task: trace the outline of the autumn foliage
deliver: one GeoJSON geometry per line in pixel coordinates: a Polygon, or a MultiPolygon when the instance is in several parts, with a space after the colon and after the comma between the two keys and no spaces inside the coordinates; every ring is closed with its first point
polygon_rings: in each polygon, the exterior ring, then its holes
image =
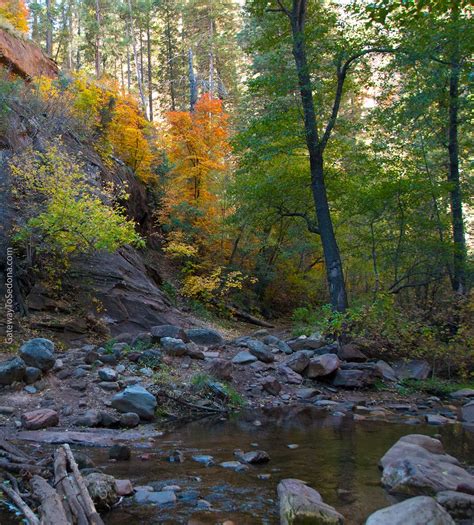
{"type": "Polygon", "coordinates": [[[169,125],[168,146],[168,156],[173,165],[166,187],[165,206],[167,213],[178,215],[184,221],[183,213],[187,211],[188,215],[194,212],[194,218],[187,219],[203,233],[212,234],[217,221],[225,214],[220,197],[222,195],[224,179],[230,168],[230,152],[228,124],[228,115],[224,110],[221,100],[214,99],[208,94],[204,94],[197,103],[194,112],[168,112],[167,117],[169,125]]]}
{"type": "Polygon", "coordinates": [[[66,84],[44,77],[37,78],[35,84],[40,97],[67,107],[71,115],[78,122],[85,123],[86,127],[84,131],[92,135],[97,150],[107,164],[113,157],[118,158],[134,171],[137,177],[144,182],[149,182],[154,178],[153,169],[155,162],[155,156],[152,151],[151,140],[154,130],[146,120],[134,97],[121,91],[117,83],[109,79],[102,79],[98,81],[92,81],[82,74],[78,73],[72,76],[66,84]]]}
{"type": "Polygon", "coordinates": [[[14,27],[18,30],[22,32],[28,32],[28,10],[25,4],[24,0],[0,0],[0,17],[5,19],[14,27]]]}

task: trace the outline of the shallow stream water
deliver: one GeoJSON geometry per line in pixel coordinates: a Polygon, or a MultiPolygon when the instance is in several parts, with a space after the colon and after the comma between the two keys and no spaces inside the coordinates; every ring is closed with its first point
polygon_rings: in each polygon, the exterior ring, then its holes
{"type": "Polygon", "coordinates": [[[380,485],[379,459],[401,436],[412,433],[440,434],[447,451],[462,461],[474,463],[474,434],[457,425],[441,427],[373,422],[355,422],[350,418],[305,414],[297,416],[285,415],[272,422],[262,418],[262,426],[255,426],[255,414],[248,414],[226,421],[202,421],[191,423],[164,436],[158,446],[157,457],[148,461],[133,459],[129,462],[109,464],[105,450],[95,454],[95,460],[105,467],[105,471],[117,477],[133,479],[135,485],[152,484],[157,490],[166,485],[179,485],[182,489],[175,504],[164,507],[121,507],[109,513],[104,520],[108,525],[157,524],[191,523],[214,524],[231,520],[237,525],[279,523],[276,489],[279,480],[290,477],[301,479],[320,492],[326,502],[332,505],[345,516],[347,525],[363,524],[370,513],[394,502],[380,485]],[[246,472],[235,472],[221,467],[217,463],[233,460],[233,449],[253,450],[257,446],[270,454],[272,460],[265,465],[253,466],[246,472]],[[214,456],[216,465],[206,467],[190,459],[193,454],[208,454],[214,456]],[[168,463],[167,456],[176,447],[184,452],[186,459],[182,464],[168,463]],[[197,496],[212,504],[212,510],[207,512],[196,510],[197,496]],[[272,474],[269,480],[259,480],[258,474],[272,474]],[[296,449],[287,446],[297,445],[296,449]]]}
{"type": "Polygon", "coordinates": [[[363,524],[370,513],[395,502],[380,485],[379,459],[399,437],[410,433],[439,434],[447,452],[467,463],[474,463],[474,434],[457,425],[439,427],[370,421],[355,421],[350,417],[335,417],[311,410],[297,412],[262,414],[248,413],[226,420],[203,420],[187,424],[164,434],[151,449],[134,449],[131,461],[111,463],[108,459],[107,449],[83,449],[103,471],[120,479],[131,479],[134,485],[152,485],[156,491],[167,485],[179,485],[182,489],[177,495],[177,502],[160,507],[134,505],[131,497],[103,517],[106,525],[199,524],[218,524],[230,519],[237,525],[279,523],[276,490],[279,480],[290,477],[302,479],[320,492],[326,502],[332,505],[345,516],[347,525],[363,524]],[[237,447],[244,450],[263,449],[271,456],[271,461],[265,465],[252,466],[245,472],[236,472],[219,466],[220,462],[234,460],[233,452],[237,447]],[[192,460],[191,455],[208,454],[214,457],[215,465],[207,467],[192,460]],[[183,451],[186,459],[183,463],[169,463],[168,456],[175,448],[183,451]],[[213,505],[210,511],[199,510],[196,505],[201,498],[213,505]],[[139,455],[152,452],[152,458],[146,461],[139,459],[139,455]],[[271,474],[270,479],[259,479],[258,474],[271,474]]]}

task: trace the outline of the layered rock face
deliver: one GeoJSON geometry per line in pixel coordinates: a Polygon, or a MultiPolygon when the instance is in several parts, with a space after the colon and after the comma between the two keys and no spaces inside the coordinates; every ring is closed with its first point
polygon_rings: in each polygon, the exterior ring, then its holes
{"type": "Polygon", "coordinates": [[[32,41],[18,37],[4,29],[0,29],[0,62],[5,68],[27,80],[37,76],[45,76],[50,78],[54,78],[58,75],[59,69],[57,65],[52,59],[45,55],[41,49],[32,41]]]}

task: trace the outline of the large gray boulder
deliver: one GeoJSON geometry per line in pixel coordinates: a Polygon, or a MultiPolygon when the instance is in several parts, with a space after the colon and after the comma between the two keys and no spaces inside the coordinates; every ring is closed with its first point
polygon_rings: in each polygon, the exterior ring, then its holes
{"type": "Polygon", "coordinates": [[[340,366],[341,362],[337,355],[330,353],[311,358],[305,372],[308,378],[313,379],[320,377],[324,377],[329,375],[335,372],[340,366]]]}
{"type": "Polygon", "coordinates": [[[368,518],[365,525],[455,525],[455,523],[446,510],[436,502],[433,498],[425,496],[419,496],[404,501],[377,511],[368,518]]]}
{"type": "Polygon", "coordinates": [[[280,519],[280,525],[287,525],[307,524],[316,525],[342,525],[345,519],[332,507],[323,502],[321,495],[315,490],[307,486],[303,481],[296,479],[284,479],[278,485],[277,491],[279,499],[280,519]]]}
{"type": "Polygon", "coordinates": [[[140,385],[132,385],[127,387],[124,391],[117,393],[112,399],[111,406],[120,412],[124,413],[133,412],[139,415],[140,418],[146,420],[150,420],[154,418],[154,414],[157,404],[155,396],[153,395],[140,385]]]}
{"type": "Polygon", "coordinates": [[[297,351],[288,357],[282,364],[287,367],[294,371],[294,372],[301,373],[306,369],[309,364],[312,353],[311,351],[301,350],[297,351]]]}
{"type": "Polygon", "coordinates": [[[152,327],[150,330],[151,336],[151,341],[154,343],[160,343],[162,338],[168,337],[171,338],[180,339],[186,342],[190,341],[189,340],[185,331],[181,327],[173,325],[160,325],[152,327]]]}
{"type": "Polygon", "coordinates": [[[436,500],[442,507],[446,509],[453,518],[457,520],[465,520],[469,523],[474,523],[474,495],[455,491],[441,491],[436,496],[436,500]]]}
{"type": "Polygon", "coordinates": [[[428,378],[431,372],[431,367],[427,361],[423,360],[412,360],[407,362],[405,361],[399,361],[393,364],[393,368],[398,378],[403,379],[410,379],[423,380],[428,378]]]}
{"type": "Polygon", "coordinates": [[[249,350],[249,352],[253,355],[259,360],[265,363],[270,363],[274,361],[274,356],[269,347],[261,341],[257,339],[250,339],[246,341],[246,345],[249,350]]]}
{"type": "Polygon", "coordinates": [[[9,385],[16,381],[21,381],[24,379],[26,370],[26,365],[22,358],[16,357],[12,358],[7,360],[0,363],[0,385],[9,385]]]}
{"type": "Polygon", "coordinates": [[[464,491],[474,493],[474,476],[461,467],[458,461],[453,457],[446,454],[440,441],[427,436],[414,434],[402,437],[387,452],[379,462],[383,469],[382,478],[382,483],[390,492],[409,496],[422,495],[434,495],[441,491],[452,490],[456,491],[461,485],[464,491]]]}
{"type": "Polygon", "coordinates": [[[382,374],[379,369],[376,363],[343,363],[337,373],[333,382],[334,386],[337,386],[345,388],[366,388],[374,385],[377,380],[382,378],[382,374]]]}
{"type": "Polygon", "coordinates": [[[54,367],[55,362],[54,351],[55,347],[53,342],[47,339],[41,338],[36,338],[28,341],[21,346],[20,351],[20,356],[27,365],[38,368],[44,372],[49,370],[54,367]]]}
{"type": "Polygon", "coordinates": [[[461,409],[461,420],[468,423],[474,423],[474,400],[473,400],[464,405],[461,409]]]}
{"type": "Polygon", "coordinates": [[[224,343],[224,339],[220,333],[214,330],[205,328],[196,328],[192,329],[186,330],[186,334],[189,339],[193,342],[200,345],[207,346],[213,346],[220,345],[224,343]]]}
{"type": "Polygon", "coordinates": [[[288,345],[293,351],[306,350],[315,350],[320,348],[326,345],[326,341],[320,336],[315,336],[308,337],[302,336],[286,341],[288,345]]]}
{"type": "Polygon", "coordinates": [[[168,337],[161,337],[161,344],[163,351],[172,356],[176,356],[177,357],[186,355],[188,352],[187,347],[183,340],[178,338],[168,337]]]}

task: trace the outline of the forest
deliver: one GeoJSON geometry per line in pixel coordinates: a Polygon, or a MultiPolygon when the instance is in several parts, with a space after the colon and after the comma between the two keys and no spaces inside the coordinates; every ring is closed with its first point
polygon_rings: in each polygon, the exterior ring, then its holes
{"type": "MultiPolygon", "coordinates": [[[[58,79],[34,77],[29,94],[54,107],[55,119],[66,118],[81,136],[87,136],[106,163],[109,155],[120,158],[146,187],[154,222],[140,241],[130,223],[119,225],[126,188],[115,188],[112,202],[118,229],[102,228],[104,211],[76,201],[69,217],[60,217],[66,230],[58,235],[50,228],[58,220],[56,208],[79,191],[70,169],[77,161],[63,156],[60,143],[43,153],[58,166],[48,188],[39,189],[50,197],[48,209],[31,218],[24,233],[47,258],[68,257],[91,248],[115,249],[126,242],[159,245],[176,271],[165,287],[170,294],[187,298],[196,309],[210,309],[225,318],[227,305],[270,319],[290,319],[303,330],[318,323],[337,331],[343,326],[386,345],[431,350],[459,337],[464,341],[472,302],[468,299],[472,274],[471,168],[472,80],[472,12],[468,2],[441,0],[417,2],[292,2],[246,1],[245,6],[230,0],[94,1],[23,2],[19,0],[3,0],[1,12],[5,24],[37,42],[61,67],[58,79]],[[61,195],[58,173],[63,170],[76,190],[61,195]],[[82,220],[90,221],[93,232],[72,232],[82,220]]],[[[22,156],[12,162],[25,192],[26,171],[22,156]]],[[[29,175],[38,167],[27,165],[29,175]]]]}
{"type": "Polygon", "coordinates": [[[472,2],[457,0],[0,0],[0,283],[2,340],[0,344],[0,522],[13,525],[22,514],[29,525],[103,525],[171,523],[228,525],[320,523],[333,525],[466,524],[474,521],[474,439],[474,275],[473,82],[474,30],[472,2]],[[394,505],[392,495],[407,499],[394,505]]]}

